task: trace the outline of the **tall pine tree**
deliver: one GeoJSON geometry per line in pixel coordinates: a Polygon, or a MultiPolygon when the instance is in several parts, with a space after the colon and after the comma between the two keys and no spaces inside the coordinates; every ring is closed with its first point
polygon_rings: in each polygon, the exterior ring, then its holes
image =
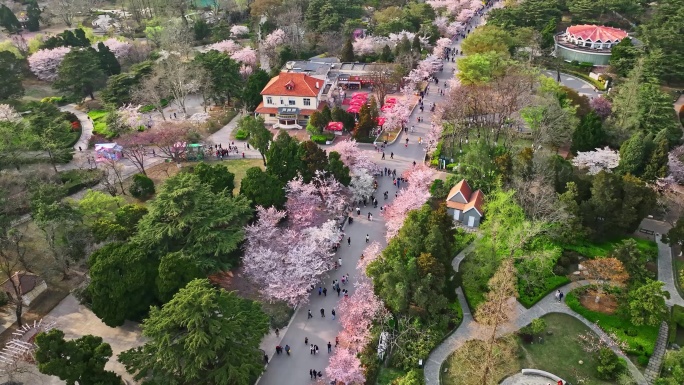
{"type": "Polygon", "coordinates": [[[352,42],[351,38],[349,38],[345,43],[342,49],[340,56],[340,60],[343,62],[352,62],[355,60],[352,42]]]}
{"type": "Polygon", "coordinates": [[[115,56],[107,46],[102,43],[104,42],[98,42],[98,55],[100,62],[100,66],[103,71],[107,76],[116,75],[121,72],[121,68],[120,64],[115,56]]]}

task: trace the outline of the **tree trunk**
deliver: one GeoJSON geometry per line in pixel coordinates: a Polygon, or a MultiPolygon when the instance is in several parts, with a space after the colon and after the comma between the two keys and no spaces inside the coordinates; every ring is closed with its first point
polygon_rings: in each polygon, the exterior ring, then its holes
{"type": "Polygon", "coordinates": [[[22,327],[23,325],[22,317],[23,309],[23,304],[21,300],[21,296],[16,302],[16,304],[15,313],[18,327],[22,327]]]}

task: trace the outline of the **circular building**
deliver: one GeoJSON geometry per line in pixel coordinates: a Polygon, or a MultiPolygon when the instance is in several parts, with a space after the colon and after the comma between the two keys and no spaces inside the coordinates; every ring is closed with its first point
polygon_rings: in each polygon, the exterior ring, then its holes
{"type": "Polygon", "coordinates": [[[577,25],[566,28],[566,31],[555,36],[555,40],[556,54],[560,57],[567,61],[589,62],[595,65],[607,65],[609,61],[611,53],[611,48],[628,36],[626,32],[620,29],[611,27],[594,25],[577,25]]]}

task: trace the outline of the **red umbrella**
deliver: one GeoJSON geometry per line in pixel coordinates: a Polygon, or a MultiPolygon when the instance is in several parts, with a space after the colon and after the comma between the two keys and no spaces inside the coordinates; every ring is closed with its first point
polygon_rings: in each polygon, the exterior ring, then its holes
{"type": "Polygon", "coordinates": [[[326,128],[326,130],[333,131],[342,131],[344,126],[342,122],[329,122],[326,128]]]}
{"type": "Polygon", "coordinates": [[[385,103],[388,104],[392,104],[396,103],[396,98],[392,97],[389,98],[388,97],[385,103]]]}
{"type": "Polygon", "coordinates": [[[377,119],[377,123],[379,126],[383,126],[385,124],[386,120],[386,118],[384,117],[378,117],[377,119]]]}
{"type": "Polygon", "coordinates": [[[385,112],[391,110],[394,106],[394,104],[385,104],[381,109],[381,111],[385,112]]]}
{"type": "Polygon", "coordinates": [[[364,98],[368,98],[368,94],[363,92],[355,92],[352,94],[352,98],[362,97],[364,98]]]}
{"type": "Polygon", "coordinates": [[[347,110],[347,112],[352,113],[357,113],[359,112],[361,107],[357,105],[351,105],[347,110]]]}

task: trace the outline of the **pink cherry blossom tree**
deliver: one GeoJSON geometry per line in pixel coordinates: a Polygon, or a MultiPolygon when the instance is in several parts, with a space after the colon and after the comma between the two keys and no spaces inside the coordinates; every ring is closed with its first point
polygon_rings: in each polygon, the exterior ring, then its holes
{"type": "Polygon", "coordinates": [[[143,114],[139,113],[140,105],[127,104],[120,107],[117,111],[122,122],[132,129],[137,129],[138,127],[145,126],[145,120],[143,114]]]}
{"type": "Polygon", "coordinates": [[[449,20],[447,17],[443,16],[437,16],[433,22],[433,24],[437,27],[440,32],[440,33],[445,34],[447,29],[447,27],[449,24],[449,20]]]}
{"type": "Polygon", "coordinates": [[[230,28],[230,32],[231,36],[240,37],[242,37],[248,34],[249,34],[249,29],[247,26],[239,25],[235,25],[230,28]]]}
{"type": "Polygon", "coordinates": [[[613,150],[606,146],[603,148],[598,148],[594,151],[580,152],[572,159],[572,164],[576,167],[584,169],[587,169],[589,174],[592,175],[596,174],[601,171],[610,171],[619,165],[620,156],[618,152],[613,150]]]}
{"type": "Polygon", "coordinates": [[[32,73],[41,80],[51,82],[57,79],[57,73],[59,65],[70,50],[70,47],[58,47],[53,49],[43,49],[36,52],[28,57],[29,67],[32,73]]]}
{"type": "Polygon", "coordinates": [[[0,104],[0,121],[19,122],[21,119],[21,117],[14,108],[8,104],[0,104]]]}
{"type": "Polygon", "coordinates": [[[230,56],[232,59],[241,63],[248,66],[255,66],[257,63],[257,53],[253,48],[249,47],[245,47],[232,53],[230,56]]]}
{"type": "Polygon", "coordinates": [[[436,41],[436,44],[433,50],[433,55],[441,59],[445,58],[445,48],[449,47],[450,43],[451,45],[451,40],[448,38],[441,38],[436,41]]]}
{"type": "Polygon", "coordinates": [[[384,112],[383,115],[386,119],[384,127],[388,129],[400,129],[403,125],[407,123],[410,116],[411,110],[407,100],[405,99],[399,99],[395,104],[390,110],[384,112]]]}
{"type": "Polygon", "coordinates": [[[358,146],[358,143],[354,140],[345,140],[336,143],[329,151],[332,152],[337,152],[340,154],[341,160],[350,170],[353,173],[365,172],[371,175],[375,174],[379,169],[376,163],[372,161],[366,152],[361,150],[358,146]]]}
{"type": "Polygon", "coordinates": [[[612,103],[607,99],[601,96],[600,97],[596,97],[590,100],[590,106],[598,116],[602,119],[606,119],[612,112],[612,103]]]}
{"type": "Polygon", "coordinates": [[[366,273],[366,269],[370,263],[374,261],[380,255],[381,249],[380,245],[376,240],[367,246],[364,250],[362,254],[363,258],[359,259],[357,265],[357,269],[365,275],[366,273]]]}
{"type": "Polygon", "coordinates": [[[214,50],[225,53],[231,54],[237,51],[242,47],[238,44],[232,40],[224,40],[219,42],[212,44],[206,47],[206,51],[214,50]]]}
{"type": "Polygon", "coordinates": [[[305,183],[302,176],[298,175],[297,177],[287,183],[285,188],[287,197],[286,206],[288,217],[292,223],[294,228],[301,228],[308,227],[316,221],[320,214],[320,207],[322,203],[320,196],[315,185],[311,183],[305,183]]]}
{"type": "Polygon", "coordinates": [[[335,381],[335,383],[341,382],[347,384],[356,384],[360,385],[365,383],[365,375],[359,359],[356,353],[346,348],[339,348],[330,356],[328,366],[326,369],[326,373],[327,377],[335,381]]]}
{"type": "Polygon", "coordinates": [[[453,37],[461,33],[465,30],[465,24],[461,22],[455,21],[450,23],[446,29],[446,35],[450,37],[453,37]]]}
{"type": "Polygon", "coordinates": [[[306,301],[311,286],[319,283],[324,273],[333,266],[331,246],[340,239],[341,235],[334,221],[328,221],[317,227],[311,227],[300,231],[284,227],[281,223],[287,212],[271,208],[266,209],[259,206],[257,210],[257,221],[245,228],[247,242],[243,259],[244,270],[247,277],[260,287],[261,292],[266,298],[285,301],[293,306],[306,301]]]}
{"type": "Polygon", "coordinates": [[[684,144],[673,149],[668,155],[668,162],[669,172],[668,177],[672,179],[676,183],[680,184],[684,184],[684,162],[682,161],[684,158],[684,144]]]}
{"type": "Polygon", "coordinates": [[[245,78],[249,77],[253,72],[253,67],[244,64],[242,65],[241,66],[239,72],[242,77],[245,78]]]}
{"type": "Polygon", "coordinates": [[[366,37],[356,39],[352,44],[354,53],[357,55],[368,55],[377,53],[385,46],[380,44],[380,40],[373,36],[364,36],[366,37]]]}
{"type": "Polygon", "coordinates": [[[119,40],[115,38],[111,38],[104,41],[103,40],[103,44],[109,48],[112,53],[114,53],[115,57],[120,60],[128,58],[131,53],[133,46],[130,42],[124,41],[119,40]]]}
{"type": "Polygon", "coordinates": [[[403,224],[405,219],[409,212],[420,208],[430,198],[429,186],[434,176],[434,171],[422,163],[406,171],[403,176],[408,179],[408,187],[401,190],[393,202],[383,212],[386,222],[387,231],[386,236],[387,241],[396,236],[403,224]]]}

